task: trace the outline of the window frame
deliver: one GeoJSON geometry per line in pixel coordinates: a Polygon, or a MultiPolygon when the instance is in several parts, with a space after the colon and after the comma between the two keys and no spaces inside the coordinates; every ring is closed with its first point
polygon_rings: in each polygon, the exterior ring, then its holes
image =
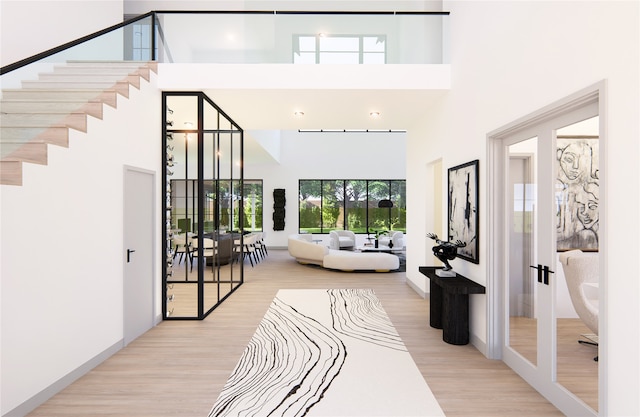
{"type": "Polygon", "coordinates": [[[333,230],[351,230],[359,234],[371,234],[384,230],[396,230],[406,232],[406,179],[349,179],[345,180],[325,179],[299,179],[298,186],[298,233],[306,233],[327,234],[333,230]],[[365,210],[364,219],[364,227],[350,227],[356,220],[348,218],[353,207],[348,203],[355,201],[363,204],[365,210]],[[364,182],[365,198],[356,200],[349,198],[354,195],[358,197],[358,193],[348,196],[350,185],[364,182]],[[378,208],[378,202],[382,199],[390,199],[395,202],[393,208],[378,208]],[[374,197],[372,197],[377,184],[387,187],[387,194],[379,193],[374,197]],[[334,186],[333,191],[334,195],[326,199],[324,193],[330,189],[331,182],[334,186]],[[334,206],[325,207],[325,202],[333,203],[342,202],[339,207],[334,206]],[[306,202],[307,208],[311,210],[310,214],[303,212],[302,202],[306,202]],[[318,211],[319,219],[314,219],[313,211],[318,211]],[[308,225],[309,218],[315,221],[315,226],[308,225]],[[339,211],[334,221],[336,207],[339,211]],[[306,182],[310,185],[304,187],[303,193],[303,186],[306,182]],[[315,188],[316,195],[310,193],[315,188]]]}
{"type": "MultiPolygon", "coordinates": [[[[378,54],[383,56],[383,62],[376,62],[372,64],[387,64],[387,35],[357,34],[335,34],[331,35],[325,34],[293,34],[292,62],[296,64],[296,54],[301,58],[303,54],[314,54],[314,64],[322,64],[323,54],[339,54],[357,54],[358,58],[358,64],[365,64],[365,56],[378,54]],[[322,39],[358,39],[358,50],[336,50],[322,49],[322,39]],[[373,38],[382,39],[384,46],[381,52],[364,50],[365,38],[373,38]],[[314,50],[302,50],[300,46],[300,38],[315,38],[314,50]]],[[[305,64],[305,62],[298,62],[297,64],[305,64]]]]}

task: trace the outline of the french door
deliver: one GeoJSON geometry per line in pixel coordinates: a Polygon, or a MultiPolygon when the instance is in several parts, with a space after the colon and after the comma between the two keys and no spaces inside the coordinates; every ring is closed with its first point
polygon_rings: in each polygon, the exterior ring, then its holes
{"type": "MultiPolygon", "coordinates": [[[[543,115],[509,126],[491,134],[494,166],[493,185],[497,190],[493,201],[501,206],[492,219],[499,224],[494,227],[494,236],[499,243],[495,248],[500,254],[495,259],[496,286],[500,288],[496,301],[500,304],[498,315],[501,328],[498,332],[502,360],[565,414],[582,416],[597,415],[598,405],[598,364],[589,357],[576,364],[566,364],[570,360],[563,350],[561,331],[566,322],[580,327],[582,323],[577,317],[565,320],[564,309],[572,309],[570,300],[562,298],[567,290],[557,253],[560,236],[559,216],[563,214],[559,208],[562,191],[559,187],[558,171],[562,169],[561,152],[557,138],[565,131],[581,130],[580,136],[594,136],[582,132],[591,129],[598,135],[598,96],[594,95],[556,112],[550,111],[543,115]],[[573,365],[583,374],[578,374],[579,385],[572,385],[576,377],[563,377],[573,365]],[[584,385],[591,390],[587,395],[582,392],[584,385]],[[584,370],[592,370],[589,376],[584,370]]],[[[578,343],[580,328],[570,335],[568,350],[578,352],[582,348],[578,343]]],[[[587,165],[581,161],[586,170],[596,177],[602,173],[594,170],[590,159],[587,165]]],[[[592,355],[597,357],[597,348],[592,348],[592,355]]]]}

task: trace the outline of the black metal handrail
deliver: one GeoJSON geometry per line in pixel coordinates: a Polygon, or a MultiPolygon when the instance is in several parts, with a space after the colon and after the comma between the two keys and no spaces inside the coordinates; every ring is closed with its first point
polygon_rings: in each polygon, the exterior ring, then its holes
{"type": "Polygon", "coordinates": [[[287,15],[291,14],[310,15],[320,15],[324,14],[329,15],[438,15],[447,16],[451,13],[447,11],[285,11],[263,10],[255,10],[251,11],[247,10],[242,11],[232,10],[207,11],[203,10],[158,10],[153,12],[157,14],[276,14],[287,15]]]}
{"type": "Polygon", "coordinates": [[[77,39],[53,48],[0,68],[0,75],[10,72],[38,61],[78,45],[96,38],[113,31],[119,29],[143,19],[153,16],[154,21],[155,19],[155,12],[150,12],[134,18],[129,19],[120,23],[101,30],[77,39]]]}

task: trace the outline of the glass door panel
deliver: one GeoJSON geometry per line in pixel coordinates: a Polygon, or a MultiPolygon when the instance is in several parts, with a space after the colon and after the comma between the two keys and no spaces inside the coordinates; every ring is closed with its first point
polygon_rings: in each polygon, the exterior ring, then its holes
{"type": "Polygon", "coordinates": [[[516,133],[505,140],[505,165],[504,194],[506,214],[504,219],[506,263],[504,273],[504,302],[506,329],[503,357],[505,362],[539,391],[551,380],[553,351],[551,323],[552,311],[552,276],[555,269],[555,247],[552,170],[549,165],[555,158],[552,145],[553,139],[550,130],[536,126],[516,133]]]}
{"type": "MultiPolygon", "coordinates": [[[[556,202],[558,250],[563,251],[579,249],[589,256],[598,257],[599,241],[599,188],[600,178],[599,155],[599,116],[580,122],[571,124],[556,131],[558,161],[556,183],[556,202]]],[[[598,353],[598,327],[587,319],[583,320],[575,310],[582,310],[579,304],[583,302],[590,304],[597,310],[598,302],[599,276],[596,270],[593,278],[578,287],[571,287],[564,273],[561,263],[557,266],[555,310],[556,332],[557,382],[573,393],[592,408],[598,411],[598,364],[596,360],[598,353]]]]}
{"type": "Polygon", "coordinates": [[[507,298],[509,318],[508,345],[533,365],[537,365],[538,325],[537,315],[536,280],[537,272],[530,267],[534,256],[535,235],[534,230],[535,222],[536,192],[536,185],[535,168],[538,138],[534,137],[508,146],[508,202],[509,214],[508,243],[509,253],[508,257],[507,298]]]}

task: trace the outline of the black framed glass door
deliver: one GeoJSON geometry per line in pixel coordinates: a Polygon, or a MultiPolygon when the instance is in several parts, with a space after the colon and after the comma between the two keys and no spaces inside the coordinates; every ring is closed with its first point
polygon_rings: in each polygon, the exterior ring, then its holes
{"type": "Polygon", "coordinates": [[[203,319],[243,283],[242,245],[244,224],[243,211],[243,130],[220,109],[211,99],[201,92],[164,92],[163,97],[165,165],[166,188],[163,250],[166,255],[163,271],[164,282],[163,315],[164,319],[203,319]]]}

